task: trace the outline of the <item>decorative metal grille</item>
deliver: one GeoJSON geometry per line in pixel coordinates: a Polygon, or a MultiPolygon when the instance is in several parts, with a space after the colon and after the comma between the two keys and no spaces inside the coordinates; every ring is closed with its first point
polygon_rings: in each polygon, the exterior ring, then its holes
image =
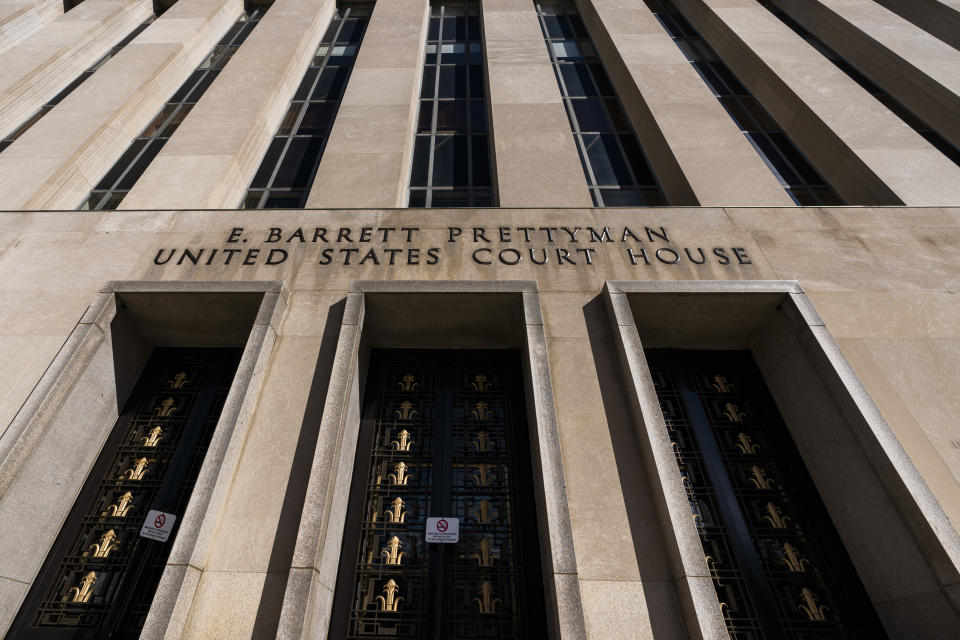
{"type": "Polygon", "coordinates": [[[516,376],[520,369],[516,354],[505,352],[389,352],[374,352],[354,484],[355,495],[348,523],[362,520],[346,533],[331,637],[355,639],[388,636],[402,638],[533,638],[544,631],[542,592],[523,403],[516,376]],[[425,518],[440,516],[460,518],[459,544],[426,544],[425,518]]]}
{"type": "Polygon", "coordinates": [[[793,442],[748,352],[647,350],[647,357],[686,492],[731,638],[741,640],[776,638],[831,640],[886,637],[793,442]]]}
{"type": "Polygon", "coordinates": [[[135,638],[139,636],[239,360],[238,349],[156,349],[85,484],[14,625],[9,638],[135,638]],[[162,543],[138,537],[146,515],[151,508],[178,515],[170,538],[162,543]]]}

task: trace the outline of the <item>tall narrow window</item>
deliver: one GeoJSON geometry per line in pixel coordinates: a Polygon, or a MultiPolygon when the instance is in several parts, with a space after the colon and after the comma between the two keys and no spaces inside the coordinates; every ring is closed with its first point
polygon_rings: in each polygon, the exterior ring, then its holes
{"type": "Polygon", "coordinates": [[[89,197],[78,209],[109,210],[116,209],[172,135],[256,25],[270,5],[257,5],[257,9],[245,12],[161,110],[153,120],[141,133],[122,156],[93,189],[89,197]]]}
{"type": "Polygon", "coordinates": [[[693,515],[731,638],[745,639],[838,640],[886,638],[884,632],[786,428],[749,354],[741,351],[682,351],[658,349],[645,352],[693,515]]]}
{"type": "Polygon", "coordinates": [[[871,81],[832,49],[768,0],[761,0],[759,3],[810,44],[841,70],[884,105],[895,115],[912,128],[956,164],[960,165],[960,150],[948,141],[887,92],[871,81]]]}
{"type": "Polygon", "coordinates": [[[493,186],[481,25],[479,0],[432,0],[417,128],[409,189],[409,207],[455,207],[496,206],[493,186]]]}
{"type": "Polygon", "coordinates": [[[235,372],[241,351],[237,349],[155,349],[103,448],[7,636],[11,640],[54,640],[99,638],[138,639],[235,372]],[[149,511],[155,510],[176,516],[169,540],[163,543],[139,536],[149,511]]]}
{"type": "Polygon", "coordinates": [[[353,640],[365,638],[447,639],[493,638],[517,640],[544,637],[544,607],[529,452],[518,353],[495,351],[402,351],[375,351],[372,355],[348,515],[329,637],[353,640]],[[459,542],[429,543],[424,533],[430,516],[445,519],[442,531],[458,518],[459,542]]]}
{"type": "Polygon", "coordinates": [[[296,93],[275,137],[267,151],[244,199],[243,208],[251,209],[274,208],[301,208],[305,205],[346,86],[362,41],[373,6],[372,2],[341,4],[335,14],[296,93]]]}
{"type": "Polygon", "coordinates": [[[46,103],[35,113],[28,118],[24,123],[5,138],[0,141],[0,153],[34,125],[74,90],[90,77],[109,60],[113,57],[153,22],[156,16],[152,16],[136,28],[126,37],[96,62],[84,71],[72,82],[46,103]]]}
{"type": "Polygon", "coordinates": [[[568,0],[548,0],[535,3],[541,26],[595,207],[665,205],[665,200],[617,95],[598,56],[584,24],[574,4],[568,0]]]}
{"type": "Polygon", "coordinates": [[[796,204],[804,206],[831,205],[843,205],[843,201],[791,141],[783,130],[729,69],[715,52],[678,11],[670,0],[644,0],[660,22],[715,95],[796,204]]]}

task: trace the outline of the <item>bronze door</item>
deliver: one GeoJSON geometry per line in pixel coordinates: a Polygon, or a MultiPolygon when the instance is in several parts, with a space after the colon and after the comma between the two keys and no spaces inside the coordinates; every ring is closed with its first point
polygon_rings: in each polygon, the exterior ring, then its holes
{"type": "Polygon", "coordinates": [[[731,638],[736,640],[781,639],[802,640],[880,639],[886,637],[794,443],[748,351],[688,351],[655,349],[645,352],[687,494],[731,638]]]}
{"type": "Polygon", "coordinates": [[[518,353],[501,351],[383,351],[372,354],[331,628],[331,638],[512,639],[545,637],[544,607],[530,458],[518,353]],[[425,529],[427,517],[459,517],[460,541],[455,544],[426,544],[425,529]]]}
{"type": "Polygon", "coordinates": [[[239,361],[240,349],[163,348],[154,350],[70,512],[7,637],[12,640],[138,638],[150,606],[239,361]],[[151,508],[177,516],[170,538],[165,542],[152,541],[138,535],[151,508]]]}

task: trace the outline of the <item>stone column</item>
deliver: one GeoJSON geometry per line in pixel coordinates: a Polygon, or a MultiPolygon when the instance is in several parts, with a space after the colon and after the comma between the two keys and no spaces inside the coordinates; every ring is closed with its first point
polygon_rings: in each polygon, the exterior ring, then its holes
{"type": "Polygon", "coordinates": [[[113,165],[135,137],[146,127],[167,100],[187,78],[244,10],[242,0],[180,0],[55,108],[0,155],[0,200],[7,209],[73,209],[85,202],[91,188],[113,165]]]}
{"type": "Polygon", "coordinates": [[[288,107],[291,99],[331,19],[335,6],[334,0],[276,0],[262,19],[121,204],[120,209],[163,208],[235,208],[242,199],[288,107]]]}
{"type": "Polygon", "coordinates": [[[947,43],[956,49],[960,49],[960,0],[876,0],[882,5],[915,25],[947,43]]]}
{"type": "Polygon", "coordinates": [[[399,207],[405,205],[414,137],[414,131],[421,77],[429,3],[423,0],[377,0],[307,202],[307,207],[399,207]]]}
{"type": "Polygon", "coordinates": [[[500,207],[534,207],[577,206],[592,207],[592,202],[569,123],[532,0],[488,0],[482,3],[491,118],[500,207]]]}
{"type": "Polygon", "coordinates": [[[954,145],[960,147],[960,65],[960,51],[871,0],[772,0],[783,10],[818,37],[876,84],[889,93],[954,145]]]}
{"type": "Polygon", "coordinates": [[[940,206],[960,199],[960,171],[958,167],[767,10],[753,0],[673,0],[678,7],[825,178],[848,204],[905,204],[913,206],[940,206]]]}
{"type": "Polygon", "coordinates": [[[0,55],[0,137],[6,136],[17,128],[46,102],[67,86],[152,14],[152,0],[87,0],[59,18],[47,24],[25,41],[10,48],[0,55]]]}
{"type": "Polygon", "coordinates": [[[792,206],[793,202],[779,182],[647,6],[639,0],[595,0],[577,3],[629,118],[641,139],[655,174],[668,195],[689,189],[702,206],[792,206]]]}
{"type": "Polygon", "coordinates": [[[0,52],[19,42],[24,38],[34,32],[49,21],[64,13],[63,0],[0,0],[0,52]]]}

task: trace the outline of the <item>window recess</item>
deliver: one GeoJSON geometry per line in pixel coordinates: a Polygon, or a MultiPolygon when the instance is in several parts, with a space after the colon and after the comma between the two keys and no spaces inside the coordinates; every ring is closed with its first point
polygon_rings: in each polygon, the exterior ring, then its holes
{"type": "Polygon", "coordinates": [[[542,31],[564,103],[593,201],[595,206],[654,206],[667,204],[663,194],[651,170],[638,139],[631,126],[619,98],[612,85],[577,9],[570,0],[548,0],[535,4],[542,31]]]}
{"type": "Polygon", "coordinates": [[[833,640],[886,638],[885,634],[812,481],[749,352],[648,349],[645,353],[686,494],[731,639],[775,638],[833,640]]]}
{"type": "Polygon", "coordinates": [[[153,160],[258,23],[270,5],[256,5],[256,9],[247,10],[219,42],[131,145],[91,192],[89,198],[77,208],[83,210],[115,210],[153,160]]]}
{"type": "Polygon", "coordinates": [[[432,0],[409,189],[409,207],[465,207],[496,206],[493,179],[480,4],[477,0],[432,0]]]}
{"type": "Polygon", "coordinates": [[[33,126],[58,104],[84,82],[92,76],[95,72],[120,51],[152,23],[159,14],[152,16],[133,30],[130,34],[96,62],[84,71],[72,82],[46,103],[36,112],[32,115],[19,127],[6,137],[0,140],[0,153],[33,126]]]}
{"type": "Polygon", "coordinates": [[[803,155],[782,129],[693,27],[679,12],[670,0],[644,0],[659,21],[711,90],[795,203],[802,206],[825,206],[846,204],[803,155]]]}
{"type": "Polygon", "coordinates": [[[365,32],[375,3],[345,3],[338,8],[293,98],[286,114],[253,179],[242,204],[244,209],[287,208],[301,208],[305,205],[365,32]]]}

